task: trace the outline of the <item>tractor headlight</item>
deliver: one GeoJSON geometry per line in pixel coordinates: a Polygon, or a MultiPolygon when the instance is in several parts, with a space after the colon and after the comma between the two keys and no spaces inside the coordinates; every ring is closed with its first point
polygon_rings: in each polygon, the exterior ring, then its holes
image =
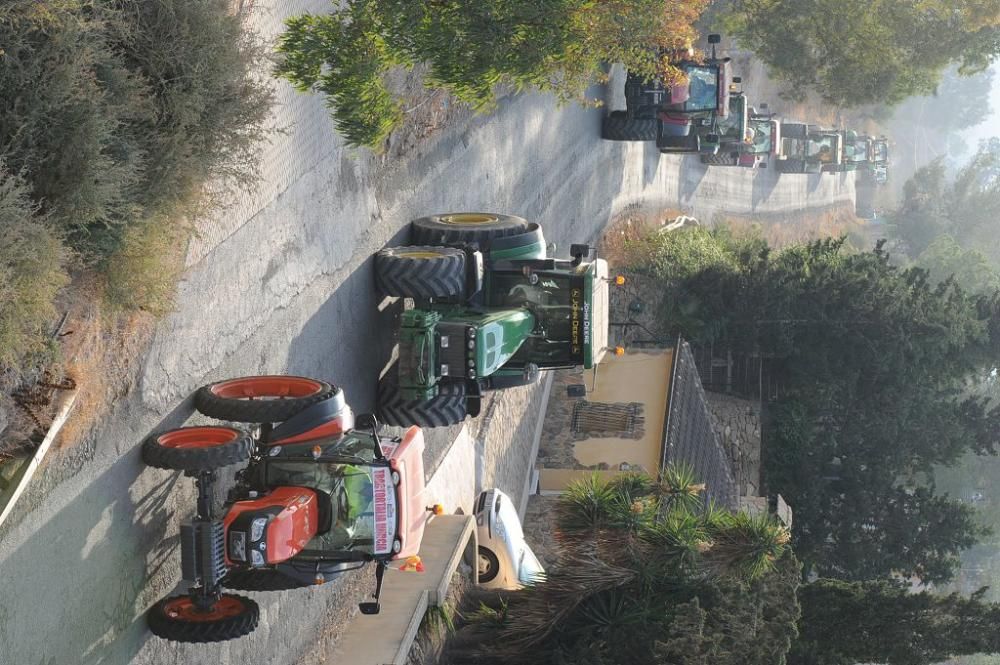
{"type": "Polygon", "coordinates": [[[253,520],[251,524],[250,541],[255,542],[261,540],[263,533],[268,521],[267,517],[261,517],[253,520]]]}
{"type": "Polygon", "coordinates": [[[255,549],[251,551],[251,561],[253,566],[264,566],[265,563],[263,554],[255,549]]]}

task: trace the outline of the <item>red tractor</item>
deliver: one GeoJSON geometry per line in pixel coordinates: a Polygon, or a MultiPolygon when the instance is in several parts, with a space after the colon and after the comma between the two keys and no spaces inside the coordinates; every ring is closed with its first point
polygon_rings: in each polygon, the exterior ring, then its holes
{"type": "Polygon", "coordinates": [[[377,581],[371,601],[359,604],[363,614],[378,614],[383,575],[389,562],[417,554],[429,514],[440,510],[420,503],[424,487],[422,430],[413,426],[400,438],[380,438],[375,417],[365,414],[356,420],[340,389],[320,380],[293,376],[254,376],[217,382],[198,389],[195,405],[202,414],[223,420],[257,424],[252,432],[228,426],[184,427],[152,435],[142,443],[142,458],[151,467],[181,471],[195,479],[198,491],[196,518],[181,527],[182,577],[192,583],[188,593],[163,599],[150,608],[147,618],[151,632],[165,639],[184,642],[211,642],[236,638],[255,630],[259,617],[258,605],[250,599],[223,590],[275,591],[320,584],[374,563],[377,581]],[[236,475],[222,510],[217,512],[213,498],[220,468],[248,462],[236,475]]]}

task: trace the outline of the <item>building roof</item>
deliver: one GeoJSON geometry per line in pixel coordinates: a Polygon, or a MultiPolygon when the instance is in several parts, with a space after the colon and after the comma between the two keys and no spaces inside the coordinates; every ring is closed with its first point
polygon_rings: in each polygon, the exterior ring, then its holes
{"type": "Polygon", "coordinates": [[[731,510],[739,509],[739,494],[728,458],[714,431],[704,391],[694,357],[687,342],[679,340],[675,352],[664,432],[662,464],[685,464],[692,468],[699,481],[707,485],[706,500],[731,510]]]}

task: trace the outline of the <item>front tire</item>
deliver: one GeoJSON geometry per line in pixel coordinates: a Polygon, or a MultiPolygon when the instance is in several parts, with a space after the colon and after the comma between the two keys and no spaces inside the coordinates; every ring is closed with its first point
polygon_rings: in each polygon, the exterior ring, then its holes
{"type": "Polygon", "coordinates": [[[478,581],[482,584],[492,582],[499,575],[499,560],[495,553],[482,546],[478,546],[478,581]]]}
{"type": "Polygon", "coordinates": [[[616,141],[656,141],[658,120],[654,118],[628,118],[624,112],[616,111],[604,117],[602,121],[601,135],[602,139],[616,141]]]}
{"type": "Polygon", "coordinates": [[[147,465],[157,468],[190,472],[216,469],[246,461],[250,457],[253,450],[253,440],[247,433],[235,428],[211,426],[213,427],[183,427],[152,435],[143,441],[141,451],[143,460],[147,465]]]}
{"type": "Polygon", "coordinates": [[[206,385],[195,393],[195,405],[197,410],[204,415],[223,420],[248,423],[269,423],[284,422],[307,407],[331,398],[338,393],[339,389],[323,381],[297,376],[272,375],[235,378],[206,385]]]}
{"type": "Polygon", "coordinates": [[[459,381],[441,381],[438,385],[438,394],[426,401],[410,401],[403,399],[397,383],[394,379],[384,379],[379,383],[378,394],[378,410],[380,418],[387,424],[402,427],[417,425],[423,427],[445,427],[463,422],[468,414],[466,383],[459,381]]]}
{"type": "Polygon", "coordinates": [[[455,297],[462,293],[465,285],[466,267],[466,255],[462,250],[451,247],[429,246],[386,247],[375,255],[375,271],[376,285],[382,294],[395,297],[408,297],[418,299],[455,297]]]}
{"type": "Polygon", "coordinates": [[[190,597],[186,595],[164,598],[153,606],[147,614],[147,621],[151,632],[161,638],[179,642],[199,643],[223,641],[237,638],[249,634],[257,627],[259,620],[259,607],[254,601],[246,597],[232,594],[223,594],[208,612],[199,612],[190,597]]]}
{"type": "Polygon", "coordinates": [[[493,213],[473,212],[461,212],[433,215],[419,218],[411,222],[411,241],[416,245],[456,245],[478,243],[481,250],[486,250],[490,241],[496,238],[518,235],[529,231],[529,221],[517,216],[493,213]]]}

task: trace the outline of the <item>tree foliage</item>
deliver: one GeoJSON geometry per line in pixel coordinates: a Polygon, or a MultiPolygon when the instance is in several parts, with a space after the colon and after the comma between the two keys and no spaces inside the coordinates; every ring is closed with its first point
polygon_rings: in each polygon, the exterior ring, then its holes
{"type": "Polygon", "coordinates": [[[519,591],[474,593],[461,625],[446,651],[450,663],[516,664],[586,663],[596,665],[655,663],[770,665],[780,661],[792,641],[798,610],[794,596],[801,570],[787,547],[788,533],[768,518],[731,514],[702,506],[701,485],[684,469],[667,469],[660,483],[640,475],[624,475],[608,481],[595,477],[569,488],[560,501],[556,516],[560,549],[559,561],[547,571],[545,579],[519,591]]]}
{"type": "Polygon", "coordinates": [[[960,554],[983,535],[971,510],[948,497],[936,495],[928,481],[937,465],[952,464],[968,451],[994,455],[1000,442],[1000,411],[966,389],[970,382],[987,374],[996,366],[1000,343],[997,295],[970,295],[949,278],[938,284],[923,269],[895,267],[881,246],[870,252],[846,252],[842,240],[829,239],[773,251],[759,236],[738,238],[725,231],[694,231],[696,242],[684,230],[641,241],[633,248],[641,269],[659,278],[665,293],[661,315],[665,330],[739,354],[768,357],[770,378],[781,389],[778,399],[769,405],[764,445],[764,473],[769,490],[781,493],[795,507],[795,549],[811,572],[860,580],[900,573],[939,583],[952,577],[960,554]]]}
{"type": "Polygon", "coordinates": [[[557,94],[562,99],[582,99],[587,85],[602,75],[604,62],[622,62],[635,71],[674,73],[670,65],[657,59],[655,48],[684,48],[696,37],[692,24],[706,5],[706,0],[350,0],[326,15],[306,14],[289,19],[278,49],[282,57],[276,72],[302,91],[313,90],[325,95],[337,128],[352,145],[377,146],[402,119],[401,101],[390,92],[385,76],[392,67],[427,63],[426,85],[445,89],[476,109],[489,109],[495,102],[494,87],[501,83],[520,89],[531,87],[557,94]]]}
{"type": "Polygon", "coordinates": [[[899,582],[881,581],[851,582],[829,579],[820,579],[800,587],[799,596],[802,608],[799,637],[788,657],[788,665],[852,665],[860,662],[893,665],[930,665],[960,655],[1000,652],[1000,633],[996,629],[1000,616],[1000,604],[982,602],[983,589],[967,598],[957,594],[937,595],[925,591],[913,593],[899,582]]]}
{"type": "Polygon", "coordinates": [[[877,103],[893,105],[914,94],[933,94],[946,67],[956,63],[962,76],[982,71],[1000,54],[1000,5],[980,0],[927,0],[905,3],[889,0],[737,0],[730,17],[730,27],[743,45],[755,51],[778,77],[791,84],[793,94],[815,89],[827,102],[846,107],[877,103]]]}

